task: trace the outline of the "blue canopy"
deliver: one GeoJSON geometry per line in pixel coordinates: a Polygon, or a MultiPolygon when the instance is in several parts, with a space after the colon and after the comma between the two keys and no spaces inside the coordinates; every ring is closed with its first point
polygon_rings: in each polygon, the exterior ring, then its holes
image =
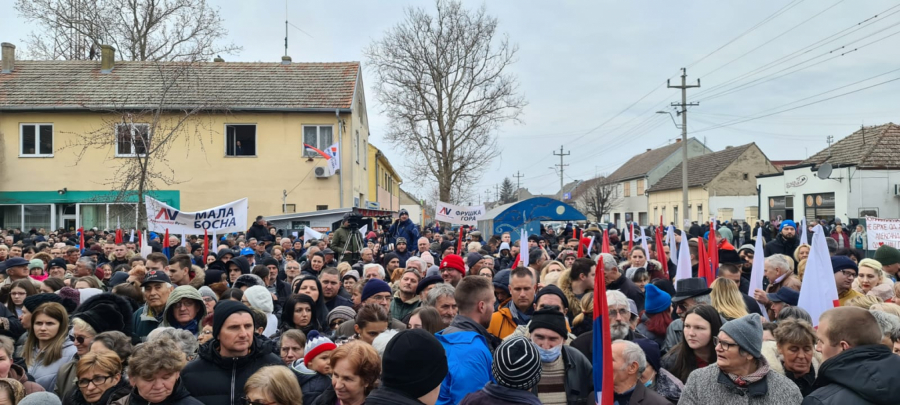
{"type": "Polygon", "coordinates": [[[487,212],[484,218],[478,222],[478,228],[484,232],[486,238],[492,235],[510,232],[512,241],[517,241],[520,237],[521,229],[525,227],[527,234],[540,234],[540,223],[550,221],[587,221],[586,216],[573,207],[560,201],[545,197],[535,197],[499,206],[487,212]]]}

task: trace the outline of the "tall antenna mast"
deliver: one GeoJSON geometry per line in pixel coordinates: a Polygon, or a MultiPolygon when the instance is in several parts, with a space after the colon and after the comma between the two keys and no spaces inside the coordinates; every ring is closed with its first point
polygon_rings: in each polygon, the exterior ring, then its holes
{"type": "Polygon", "coordinates": [[[288,56],[288,4],[287,0],[285,0],[285,52],[284,56],[288,56]]]}

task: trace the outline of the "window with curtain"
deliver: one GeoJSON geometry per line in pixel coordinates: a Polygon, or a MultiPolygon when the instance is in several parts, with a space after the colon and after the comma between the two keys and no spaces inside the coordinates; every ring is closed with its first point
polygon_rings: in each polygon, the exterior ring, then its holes
{"type": "Polygon", "coordinates": [[[109,227],[114,230],[119,223],[121,228],[128,230],[136,227],[136,217],[135,204],[109,204],[109,227]]]}
{"type": "Polygon", "coordinates": [[[86,229],[94,228],[95,227],[99,229],[106,229],[107,225],[107,221],[106,204],[81,204],[79,208],[80,212],[80,226],[82,226],[86,229]]]}
{"type": "Polygon", "coordinates": [[[17,228],[22,226],[21,205],[2,205],[0,208],[0,228],[9,229],[17,228]]]}
{"type": "Polygon", "coordinates": [[[52,228],[51,219],[51,205],[25,205],[24,208],[25,218],[23,230],[24,232],[33,228],[38,229],[42,228],[47,229],[52,228]]]}

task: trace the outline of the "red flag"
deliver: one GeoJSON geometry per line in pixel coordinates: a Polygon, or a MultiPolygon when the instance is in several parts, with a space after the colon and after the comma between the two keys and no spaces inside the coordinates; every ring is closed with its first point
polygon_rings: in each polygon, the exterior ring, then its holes
{"type": "Polygon", "coordinates": [[[204,232],[203,253],[203,257],[202,255],[204,262],[205,262],[209,252],[209,247],[208,230],[204,228],[204,232]]]}
{"type": "Polygon", "coordinates": [[[581,240],[581,236],[583,233],[581,230],[576,228],[573,235],[578,241],[578,243],[577,258],[581,258],[584,257],[584,248],[581,240]]]}
{"type": "Polygon", "coordinates": [[[634,229],[634,223],[632,222],[630,226],[630,229],[628,237],[629,237],[628,254],[633,250],[634,229]]]}
{"type": "Polygon", "coordinates": [[[519,254],[517,254],[516,258],[512,266],[512,270],[513,269],[517,268],[520,262],[521,255],[521,251],[519,254]]]}
{"type": "Polygon", "coordinates": [[[668,276],[668,260],[666,254],[664,250],[665,244],[664,246],[661,227],[657,227],[655,234],[655,241],[657,256],[657,260],[661,263],[664,273],[668,276]]]}
{"type": "Polygon", "coordinates": [[[698,268],[697,277],[702,277],[706,278],[708,286],[714,281],[710,274],[710,270],[707,250],[703,240],[702,235],[698,240],[698,268]]]}
{"type": "Polygon", "coordinates": [[[608,230],[604,230],[603,233],[602,248],[601,253],[610,253],[610,243],[609,239],[608,230]]]}
{"type": "Polygon", "coordinates": [[[137,247],[139,251],[142,245],[142,232],[138,230],[137,233],[137,247]]]}
{"type": "Polygon", "coordinates": [[[458,245],[457,249],[456,254],[462,256],[462,249],[463,233],[464,231],[463,227],[460,227],[458,233],[459,231],[459,236],[458,245]]]}
{"type": "Polygon", "coordinates": [[[79,243],[79,249],[84,250],[85,250],[84,228],[82,227],[78,229],[78,232],[80,236],[79,243]]]}
{"type": "Polygon", "coordinates": [[[593,312],[593,323],[592,356],[594,391],[595,404],[603,405],[614,405],[614,395],[611,341],[605,282],[602,277],[595,277],[593,312]]]}
{"type": "Polygon", "coordinates": [[[115,234],[115,243],[118,244],[123,243],[123,231],[120,229],[116,229],[115,234]]]}
{"type": "Polygon", "coordinates": [[[718,253],[718,244],[715,233],[715,222],[711,222],[711,227],[709,235],[709,251],[708,258],[710,262],[710,275],[712,276],[712,280],[708,279],[708,284],[712,285],[712,281],[716,277],[719,264],[718,253]]]}

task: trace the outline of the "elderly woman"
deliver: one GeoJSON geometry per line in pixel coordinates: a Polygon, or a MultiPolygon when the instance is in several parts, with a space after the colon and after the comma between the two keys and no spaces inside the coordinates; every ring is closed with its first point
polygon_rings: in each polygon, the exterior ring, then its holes
{"type": "Polygon", "coordinates": [[[783,375],[770,370],[769,365],[762,353],[762,326],[759,314],[751,314],[724,324],[715,338],[716,363],[694,371],[687,380],[679,404],[684,405],[716,404],[721,405],[756,403],[763,404],[800,404],[803,398],[797,386],[789,379],[783,375]]]}
{"type": "Polygon", "coordinates": [[[245,397],[246,403],[253,404],[303,405],[301,390],[295,374],[286,367],[276,366],[268,366],[260,369],[251,376],[248,379],[244,386],[245,397]]]}
{"type": "Polygon", "coordinates": [[[200,323],[206,314],[207,308],[199,291],[195,288],[189,285],[177,287],[170,293],[163,312],[163,319],[159,326],[164,327],[170,327],[187,330],[195,336],[198,335],[201,329],[200,323]]]}
{"type": "Polygon", "coordinates": [[[132,389],[128,395],[114,402],[114,405],[147,404],[200,405],[203,404],[191,396],[181,382],[180,373],[186,364],[186,360],[182,350],[176,342],[167,338],[161,338],[144,343],[136,349],[131,357],[128,375],[132,389]]]}
{"type": "Polygon", "coordinates": [[[767,296],[767,293],[776,293],[781,287],[788,287],[796,291],[800,291],[801,287],[801,282],[794,274],[792,260],[787,256],[780,254],[776,254],[766,258],[764,264],[764,276],[770,281],[766,291],[756,289],[753,293],[753,297],[760,303],[767,306],[771,303],[767,296]]]}
{"type": "Polygon", "coordinates": [[[367,396],[376,386],[377,381],[381,373],[381,361],[376,350],[371,345],[358,341],[352,341],[341,346],[332,352],[330,359],[332,374],[332,387],[323,393],[314,401],[312,405],[363,405],[367,396]]]}
{"type": "Polygon", "coordinates": [[[821,360],[821,354],[815,351],[815,346],[817,338],[815,331],[808,322],[796,319],[788,319],[779,322],[774,332],[775,342],[764,342],[762,346],[762,352],[771,370],[783,374],[797,385],[801,393],[805,397],[813,391],[813,385],[821,360]]]}
{"type": "MultiPolygon", "coordinates": [[[[67,405],[110,404],[129,394],[130,388],[122,375],[123,366],[119,358],[115,353],[109,352],[105,353],[88,353],[79,360],[76,367],[77,373],[76,384],[78,388],[69,395],[65,397],[63,402],[67,405]]],[[[153,359],[158,362],[163,359],[153,359]]]]}
{"type": "Polygon", "coordinates": [[[868,249],[867,238],[867,234],[864,227],[861,225],[857,225],[855,231],[851,234],[850,239],[850,247],[856,249],[860,250],[864,250],[868,249]]]}
{"type": "Polygon", "coordinates": [[[875,260],[866,258],[862,260],[858,265],[858,274],[852,285],[853,289],[863,294],[878,297],[884,302],[891,302],[893,299],[893,282],[884,276],[881,263],[875,260]]]}

